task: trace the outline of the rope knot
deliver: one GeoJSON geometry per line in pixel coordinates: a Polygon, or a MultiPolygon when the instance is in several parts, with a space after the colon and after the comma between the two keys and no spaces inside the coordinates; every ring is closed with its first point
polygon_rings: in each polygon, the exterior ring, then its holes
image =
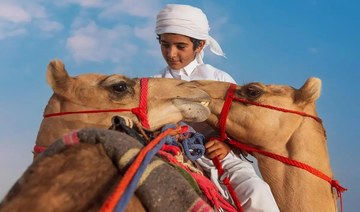
{"type": "Polygon", "coordinates": [[[132,107],[131,112],[136,115],[140,114],[140,109],[138,108],[133,108],[132,107]]]}
{"type": "Polygon", "coordinates": [[[345,188],[340,185],[338,180],[332,180],[331,182],[331,186],[335,188],[337,190],[338,196],[340,196],[342,192],[348,191],[347,190],[347,188],[345,188]]]}
{"type": "Polygon", "coordinates": [[[137,116],[143,126],[143,127],[148,128],[150,128],[147,118],[146,110],[145,112],[144,109],[137,107],[139,108],[133,108],[132,107],[131,112],[137,116]]]}
{"type": "Polygon", "coordinates": [[[132,113],[138,116],[140,120],[146,119],[147,117],[146,118],[146,113],[142,109],[138,107],[139,108],[132,108],[131,111],[132,113]]]}
{"type": "Polygon", "coordinates": [[[229,185],[230,184],[230,180],[229,177],[225,177],[223,181],[223,182],[225,185],[229,185]]]}
{"type": "Polygon", "coordinates": [[[341,186],[340,185],[338,181],[339,180],[331,180],[331,186],[336,189],[337,194],[340,199],[340,202],[341,212],[343,212],[343,205],[342,196],[342,192],[346,191],[347,189],[341,186]]]}

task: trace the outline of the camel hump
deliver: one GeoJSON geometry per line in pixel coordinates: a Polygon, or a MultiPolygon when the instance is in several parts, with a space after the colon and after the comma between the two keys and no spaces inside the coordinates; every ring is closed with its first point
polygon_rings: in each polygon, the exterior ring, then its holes
{"type": "Polygon", "coordinates": [[[60,93],[69,86],[69,84],[72,80],[72,79],[67,72],[64,65],[62,61],[58,59],[51,60],[47,68],[47,81],[48,83],[52,88],[55,92],[60,93]]]}
{"type": "Polygon", "coordinates": [[[320,97],[321,93],[321,88],[322,82],[319,78],[315,77],[311,77],[307,79],[307,80],[304,84],[296,93],[296,97],[295,101],[300,104],[304,104],[316,102],[315,101],[320,97]]]}

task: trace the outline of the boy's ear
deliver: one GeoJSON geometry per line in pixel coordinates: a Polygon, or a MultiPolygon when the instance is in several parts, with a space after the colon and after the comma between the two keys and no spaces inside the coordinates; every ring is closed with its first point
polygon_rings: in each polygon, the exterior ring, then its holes
{"type": "Polygon", "coordinates": [[[201,44],[197,47],[196,52],[198,53],[204,48],[205,44],[205,40],[201,40],[200,43],[201,44]]]}

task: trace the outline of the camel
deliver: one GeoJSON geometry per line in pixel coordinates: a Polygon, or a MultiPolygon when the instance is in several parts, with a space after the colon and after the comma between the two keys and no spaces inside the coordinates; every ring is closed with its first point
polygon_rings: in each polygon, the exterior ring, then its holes
{"type": "MultiPolygon", "coordinates": [[[[116,115],[129,119],[136,124],[148,130],[153,131],[168,123],[175,123],[181,120],[198,121],[204,121],[210,113],[207,107],[209,97],[207,93],[179,80],[151,78],[145,81],[141,79],[132,79],[119,75],[83,74],[72,78],[67,72],[63,63],[59,60],[54,60],[49,63],[47,71],[47,80],[54,92],[44,111],[44,118],[40,126],[36,142],[36,148],[51,149],[41,154],[35,152],[33,164],[29,167],[0,204],[0,211],[21,211],[31,209],[35,211],[97,211],[123,173],[118,169],[125,168],[115,156],[109,157],[125,148],[119,148],[115,151],[111,151],[112,146],[104,147],[104,142],[98,142],[110,133],[96,132],[96,144],[81,143],[73,147],[59,150],[58,145],[63,143],[63,137],[74,131],[85,128],[108,129],[112,123],[112,117],[116,115]]],[[[203,201],[196,192],[181,174],[168,164],[159,162],[160,158],[154,157],[153,162],[158,165],[148,175],[155,181],[160,179],[163,174],[163,182],[156,187],[165,187],[174,194],[171,188],[179,189],[178,184],[185,185],[178,191],[184,196],[176,198],[165,192],[164,195],[174,202],[188,196],[192,196],[203,201]],[[170,181],[179,183],[169,185],[170,181]]],[[[146,182],[139,187],[140,191],[134,195],[125,211],[137,211],[156,210],[149,208],[160,204],[157,197],[141,199],[145,190],[156,191],[156,189],[150,189],[146,182]]],[[[113,145],[128,145],[130,150],[140,149],[142,145],[134,139],[122,133],[113,145]]],[[[179,206],[178,210],[184,210],[192,205],[179,206]]]]}
{"type": "MultiPolygon", "coordinates": [[[[299,116],[292,113],[285,113],[257,106],[251,103],[264,104],[299,111],[316,116],[315,102],[320,96],[321,81],[316,78],[311,78],[299,89],[295,89],[288,86],[270,85],[265,85],[261,83],[251,83],[244,86],[236,86],[235,97],[244,98],[249,102],[233,102],[226,123],[226,132],[232,138],[261,150],[275,153],[309,164],[332,178],[332,173],[326,143],[325,131],[322,125],[310,116],[299,116]]],[[[167,79],[162,85],[160,79],[149,79],[149,98],[155,97],[147,104],[147,119],[127,111],[120,114],[151,130],[155,130],[164,124],[181,120],[196,121],[201,121],[207,118],[210,112],[206,108],[208,98],[206,94],[198,90],[199,87],[211,96],[211,102],[209,106],[211,113],[207,121],[214,127],[218,127],[222,108],[230,83],[208,81],[186,82],[167,79]],[[164,112],[168,115],[160,116],[164,112]],[[163,93],[164,97],[156,92],[163,93]]],[[[88,111],[101,110],[105,108],[121,108],[129,109],[138,107],[141,92],[139,79],[129,79],[118,75],[106,76],[91,74],[73,78],[68,75],[61,61],[54,61],[49,64],[48,71],[48,82],[53,88],[54,94],[45,110],[45,114],[57,114],[68,111],[88,111]],[[83,83],[83,87],[75,87],[83,83]]],[[[260,170],[264,179],[270,186],[281,211],[337,211],[336,198],[329,183],[305,171],[284,164],[264,156],[254,151],[249,151],[257,158],[260,170]]],[[[113,161],[106,157],[106,149],[101,144],[89,145],[84,144],[78,148],[73,148],[57,154],[53,157],[38,158],[34,162],[43,161],[44,165],[37,167],[39,171],[29,170],[30,174],[34,172],[45,173],[51,167],[58,163],[68,164],[70,155],[73,161],[79,161],[72,169],[81,182],[98,182],[92,193],[98,194],[92,196],[92,202],[97,199],[97,204],[86,205],[84,195],[78,195],[85,191],[80,188],[71,191],[74,196],[68,193],[69,197],[82,197],[72,209],[62,207],[65,198],[52,198],[54,193],[46,193],[41,196],[33,196],[38,193],[34,191],[27,193],[29,200],[23,208],[29,205],[39,206],[32,201],[37,198],[39,205],[46,202],[46,207],[57,205],[57,211],[67,211],[73,209],[95,210],[99,208],[99,204],[108,193],[108,189],[117,177],[118,173],[113,161]],[[97,170],[97,176],[94,175],[94,167],[101,167],[101,170],[97,170]],[[79,209],[81,200],[85,206],[79,209]],[[52,203],[46,201],[50,199],[54,199],[52,203]]],[[[54,115],[44,119],[40,128],[36,143],[39,146],[47,147],[57,139],[74,130],[85,127],[109,128],[111,116],[118,113],[106,111],[108,113],[86,113],[54,115]]],[[[135,195],[127,209],[129,211],[146,211],[135,195]]],[[[16,192],[27,180],[23,177],[15,187],[16,192]]],[[[10,192],[10,198],[4,198],[6,207],[14,193],[10,192]]],[[[17,207],[20,203],[15,201],[12,206],[17,207]]],[[[0,210],[4,209],[4,203],[0,203],[0,210]]],[[[44,191],[50,185],[44,185],[44,191]]],[[[58,181],[52,181],[50,176],[50,184],[58,181]]],[[[64,171],[60,169],[57,173],[64,171]]]]}
{"type": "Polygon", "coordinates": [[[251,147],[249,151],[257,159],[260,172],[264,180],[269,184],[278,205],[281,211],[337,211],[336,195],[331,186],[328,182],[302,169],[285,164],[252,150],[255,148],[264,151],[277,154],[309,165],[333,179],[333,175],[330,164],[325,131],[321,122],[317,115],[315,103],[320,96],[321,90],[321,80],[317,78],[309,78],[299,90],[289,86],[275,85],[265,85],[261,83],[250,83],[243,86],[239,85],[235,86],[234,95],[240,102],[234,99],[226,119],[221,118],[221,112],[231,83],[208,81],[196,81],[188,83],[205,90],[212,98],[209,107],[212,113],[206,121],[211,125],[223,131],[223,138],[228,136],[232,139],[230,143],[238,142],[251,147]],[[289,111],[277,111],[283,108],[289,111]],[[222,122],[226,128],[220,127],[222,122]],[[288,110],[297,111],[295,114],[288,110]]]}
{"type": "MultiPolygon", "coordinates": [[[[50,115],[42,120],[36,141],[36,145],[42,147],[47,147],[54,141],[72,130],[86,127],[107,128],[111,125],[111,118],[115,115],[120,115],[128,118],[137,123],[141,122],[136,115],[130,111],[91,113],[86,111],[94,112],[94,110],[113,109],[133,109],[139,106],[141,92],[140,79],[130,79],[124,76],[120,75],[83,74],[76,77],[69,76],[63,64],[60,60],[55,60],[50,62],[47,72],[47,80],[54,92],[47,105],[44,112],[45,116],[50,115]],[[73,115],[63,115],[59,113],[64,112],[75,112],[77,111],[84,111],[86,112],[73,115]],[[56,113],[60,116],[51,116],[56,113]]],[[[147,106],[147,112],[142,111],[148,119],[148,126],[143,126],[149,130],[153,131],[168,123],[175,123],[180,120],[189,120],[197,122],[205,120],[210,113],[207,107],[208,97],[206,93],[193,87],[193,86],[185,84],[181,80],[169,79],[149,78],[147,89],[148,97],[144,96],[147,106]]]]}

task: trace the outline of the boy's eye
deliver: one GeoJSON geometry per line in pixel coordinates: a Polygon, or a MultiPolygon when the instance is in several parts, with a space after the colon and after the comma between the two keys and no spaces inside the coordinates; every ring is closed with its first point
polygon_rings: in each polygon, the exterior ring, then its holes
{"type": "Polygon", "coordinates": [[[180,49],[184,49],[188,46],[184,45],[177,45],[177,48],[180,49]]]}

